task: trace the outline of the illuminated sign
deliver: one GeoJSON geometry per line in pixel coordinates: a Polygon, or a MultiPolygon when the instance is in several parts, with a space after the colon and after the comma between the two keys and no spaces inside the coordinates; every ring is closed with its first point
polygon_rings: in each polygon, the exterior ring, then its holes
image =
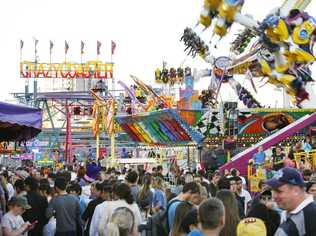
{"type": "Polygon", "coordinates": [[[60,78],[69,79],[80,78],[84,79],[91,78],[102,79],[106,79],[113,78],[113,63],[106,63],[99,61],[88,61],[84,63],[51,63],[37,63],[28,61],[24,61],[20,63],[20,78],[60,78]]]}

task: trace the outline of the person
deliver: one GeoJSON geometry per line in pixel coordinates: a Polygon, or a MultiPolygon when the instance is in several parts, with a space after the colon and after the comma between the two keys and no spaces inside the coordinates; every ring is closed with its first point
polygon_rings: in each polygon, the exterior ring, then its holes
{"type": "Polygon", "coordinates": [[[259,165],[263,165],[265,162],[265,160],[266,156],[264,152],[263,146],[259,146],[258,148],[258,152],[253,155],[253,159],[256,169],[259,165]]]}
{"type": "Polygon", "coordinates": [[[14,184],[15,192],[16,192],[16,196],[24,196],[24,198],[27,194],[27,192],[25,190],[25,185],[23,180],[21,179],[17,179],[14,184]]]}
{"type": "MultiPolygon", "coordinates": [[[[31,229],[33,225],[29,222],[25,222],[21,216],[25,210],[30,209],[31,207],[28,203],[26,198],[24,197],[14,197],[10,200],[9,204],[10,206],[10,210],[2,217],[1,224],[3,231],[3,236],[27,236],[27,232],[31,229]]],[[[34,224],[36,224],[35,221],[34,224]]]]}
{"type": "Polygon", "coordinates": [[[308,152],[312,151],[312,147],[311,138],[309,135],[306,135],[304,140],[302,142],[302,149],[305,151],[303,152],[308,152]]]}
{"type": "Polygon", "coordinates": [[[211,236],[219,236],[221,231],[223,228],[225,224],[225,208],[223,204],[220,200],[215,198],[212,198],[205,201],[199,206],[198,211],[198,216],[200,223],[200,228],[201,232],[193,231],[192,231],[187,235],[190,236],[196,235],[211,236]]]}
{"type": "Polygon", "coordinates": [[[285,157],[285,156],[283,152],[282,153],[282,148],[279,146],[278,145],[275,149],[275,151],[272,155],[273,170],[277,171],[282,168],[284,164],[283,165],[285,157]]]}
{"type": "Polygon", "coordinates": [[[306,191],[307,193],[312,195],[314,199],[315,202],[316,200],[316,182],[312,181],[308,182],[306,184],[306,191]]]}
{"type": "Polygon", "coordinates": [[[57,177],[55,180],[55,185],[54,187],[57,194],[50,202],[48,207],[46,211],[46,217],[49,218],[55,215],[56,219],[56,236],[75,236],[80,229],[81,225],[80,212],[80,208],[79,201],[77,197],[66,192],[66,187],[67,183],[65,177],[57,177]]]}
{"type": "Polygon", "coordinates": [[[193,209],[193,205],[191,203],[187,202],[181,202],[177,207],[176,209],[173,226],[172,225],[172,229],[169,235],[174,236],[186,235],[185,234],[185,233],[181,226],[182,220],[184,215],[186,215],[189,211],[193,209]]]}
{"type": "Polygon", "coordinates": [[[236,236],[236,232],[237,226],[240,220],[238,207],[236,199],[234,195],[231,191],[227,190],[221,190],[216,194],[216,198],[217,198],[223,202],[225,209],[225,225],[220,233],[220,236],[236,236]]]}
{"type": "Polygon", "coordinates": [[[181,193],[175,198],[170,201],[168,210],[167,214],[168,221],[168,225],[171,231],[174,222],[174,218],[177,206],[182,202],[187,201],[193,203],[200,199],[200,189],[197,183],[193,182],[190,182],[185,184],[181,193]]]}
{"type": "Polygon", "coordinates": [[[27,193],[26,197],[28,202],[31,207],[31,208],[25,211],[22,216],[25,222],[26,221],[32,222],[36,221],[38,222],[28,233],[29,236],[33,236],[42,235],[43,229],[45,225],[46,225],[48,221],[45,216],[45,212],[48,206],[48,202],[47,199],[39,194],[38,189],[39,185],[37,180],[35,178],[31,177],[27,177],[24,182],[27,193]]]}
{"type": "Polygon", "coordinates": [[[90,231],[90,236],[98,235],[102,236],[103,235],[107,235],[108,227],[107,229],[107,224],[111,218],[116,209],[121,207],[125,207],[132,211],[135,220],[133,225],[132,234],[137,235],[138,233],[138,227],[142,221],[141,214],[138,206],[135,202],[131,193],[131,191],[128,185],[124,183],[116,183],[113,188],[113,195],[114,201],[107,201],[97,206],[91,222],[90,231]],[[92,235],[91,230],[95,230],[97,227],[97,235],[95,231],[92,235]]]}
{"type": "Polygon", "coordinates": [[[129,186],[131,190],[133,196],[135,200],[136,200],[139,193],[139,185],[138,187],[137,183],[139,179],[138,173],[137,172],[132,170],[133,171],[128,172],[125,178],[126,182],[129,186]]]}
{"type": "Polygon", "coordinates": [[[185,234],[189,234],[192,231],[198,231],[198,212],[197,208],[193,207],[195,208],[192,209],[184,215],[181,224],[181,229],[185,234]]]}
{"type": "Polygon", "coordinates": [[[116,209],[115,209],[108,223],[107,224],[107,235],[110,236],[127,236],[132,235],[134,227],[135,221],[134,215],[132,211],[129,208],[125,207],[120,207],[116,209]]]}
{"type": "Polygon", "coordinates": [[[90,226],[91,222],[95,209],[97,206],[105,201],[109,201],[111,200],[111,196],[110,195],[112,191],[112,187],[109,182],[108,184],[107,182],[105,183],[96,183],[96,185],[95,186],[97,191],[100,192],[100,193],[97,198],[91,201],[88,205],[82,216],[82,219],[85,223],[86,221],[86,227],[84,231],[84,235],[88,236],[89,234],[90,226]]]}
{"type": "Polygon", "coordinates": [[[153,193],[151,190],[151,175],[147,174],[143,177],[143,185],[136,199],[136,201],[141,211],[145,217],[146,219],[149,213],[150,213],[153,202],[153,193]]]}
{"type": "Polygon", "coordinates": [[[279,212],[274,208],[275,204],[272,199],[272,193],[270,189],[268,189],[262,192],[261,192],[259,196],[258,195],[259,200],[251,205],[247,217],[257,218],[261,219],[264,223],[266,227],[267,231],[267,236],[273,236],[275,233],[280,224],[281,218],[279,212]]]}
{"type": "Polygon", "coordinates": [[[236,201],[237,199],[237,204],[239,212],[239,216],[240,218],[244,218],[245,216],[245,207],[246,209],[245,202],[245,197],[241,196],[237,193],[237,181],[241,181],[241,179],[237,176],[235,177],[230,177],[229,180],[230,186],[229,190],[234,194],[236,201]]]}
{"type": "Polygon", "coordinates": [[[219,171],[215,171],[212,175],[211,180],[209,186],[209,190],[212,197],[216,197],[215,196],[218,190],[218,183],[221,178],[221,175],[219,171]]]}
{"type": "Polygon", "coordinates": [[[166,195],[164,191],[163,181],[164,180],[159,177],[155,177],[153,180],[154,195],[153,196],[153,211],[156,212],[160,211],[161,210],[166,209],[167,205],[167,200],[166,195]]]}
{"type": "Polygon", "coordinates": [[[247,209],[248,205],[252,199],[250,193],[246,190],[243,188],[243,182],[241,178],[239,177],[241,176],[236,176],[236,194],[244,199],[244,212],[245,216],[247,213],[247,209]]]}
{"type": "Polygon", "coordinates": [[[82,215],[86,208],[90,200],[89,198],[82,195],[82,188],[78,183],[74,182],[70,183],[72,184],[69,184],[66,190],[68,194],[71,194],[75,196],[79,199],[80,211],[80,215],[82,215]]]}
{"type": "Polygon", "coordinates": [[[282,223],[276,231],[275,236],[298,235],[302,235],[309,236],[316,235],[316,225],[314,221],[316,217],[316,205],[314,202],[313,197],[305,192],[304,185],[304,181],[300,173],[298,170],[290,167],[284,167],[278,171],[272,179],[265,181],[272,189],[272,196],[275,201],[280,208],[286,211],[287,217],[286,221],[282,223]]]}
{"type": "Polygon", "coordinates": [[[267,234],[264,222],[261,220],[257,218],[245,218],[238,224],[237,231],[237,236],[266,236],[267,234]]]}

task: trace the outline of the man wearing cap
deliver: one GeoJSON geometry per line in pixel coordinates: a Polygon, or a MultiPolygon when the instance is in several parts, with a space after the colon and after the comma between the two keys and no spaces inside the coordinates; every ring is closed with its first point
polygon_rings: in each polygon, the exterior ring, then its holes
{"type": "Polygon", "coordinates": [[[10,235],[27,236],[27,231],[28,231],[33,228],[36,223],[37,222],[31,222],[35,224],[32,225],[29,221],[25,222],[21,216],[25,210],[30,209],[31,207],[28,203],[26,198],[24,197],[12,197],[12,198],[9,202],[10,207],[10,211],[6,213],[3,217],[1,221],[1,225],[3,230],[3,236],[10,235]]]}
{"type": "Polygon", "coordinates": [[[316,235],[316,226],[315,222],[316,216],[316,205],[313,200],[313,197],[305,192],[304,185],[304,181],[302,175],[295,169],[290,167],[286,167],[279,170],[271,180],[265,181],[267,185],[271,186],[272,190],[272,196],[280,208],[286,211],[287,216],[285,221],[280,225],[275,234],[275,236],[298,236],[302,235],[307,236],[312,236],[316,235]]]}

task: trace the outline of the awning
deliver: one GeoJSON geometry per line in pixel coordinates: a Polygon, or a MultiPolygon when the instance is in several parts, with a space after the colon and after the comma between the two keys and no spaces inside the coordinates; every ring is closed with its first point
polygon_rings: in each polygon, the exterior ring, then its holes
{"type": "Polygon", "coordinates": [[[0,141],[23,141],[28,140],[34,137],[41,132],[42,124],[42,111],[41,109],[18,105],[0,102],[0,141]]]}

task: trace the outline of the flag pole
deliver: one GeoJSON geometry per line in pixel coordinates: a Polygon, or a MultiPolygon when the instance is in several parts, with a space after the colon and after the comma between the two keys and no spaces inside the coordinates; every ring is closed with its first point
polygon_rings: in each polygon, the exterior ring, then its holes
{"type": "MultiPolygon", "coordinates": [[[[114,69],[113,62],[113,52],[114,54],[113,46],[113,42],[111,39],[111,55],[112,73],[112,94],[113,100],[112,104],[113,120],[113,126],[114,126],[114,116],[115,112],[114,113],[115,105],[115,79],[114,72],[113,67],[114,69]]],[[[114,163],[116,157],[115,156],[115,131],[114,127],[111,135],[111,157],[114,163]]]]}

